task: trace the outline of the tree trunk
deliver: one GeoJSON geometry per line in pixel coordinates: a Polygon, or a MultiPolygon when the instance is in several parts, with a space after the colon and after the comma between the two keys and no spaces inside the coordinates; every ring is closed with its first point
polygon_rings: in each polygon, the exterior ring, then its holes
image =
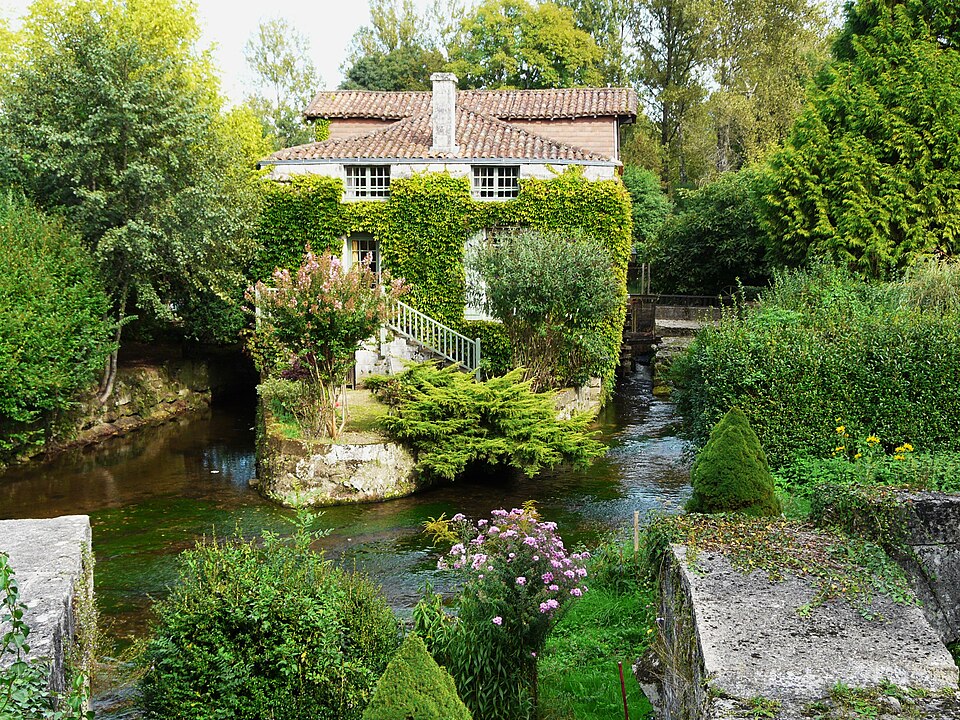
{"type": "Polygon", "coordinates": [[[100,405],[104,405],[112,395],[114,387],[117,371],[119,348],[129,290],[128,285],[125,284],[122,289],[118,309],[117,324],[114,339],[115,347],[105,362],[104,371],[99,388],[100,392],[98,399],[100,405]]]}

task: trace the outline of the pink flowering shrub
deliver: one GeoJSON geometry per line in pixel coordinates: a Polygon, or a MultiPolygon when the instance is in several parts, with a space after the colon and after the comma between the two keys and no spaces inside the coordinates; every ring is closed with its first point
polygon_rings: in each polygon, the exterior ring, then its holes
{"type": "Polygon", "coordinates": [[[375,333],[387,318],[392,301],[407,292],[402,280],[391,280],[388,273],[378,276],[370,268],[368,259],[347,269],[338,257],[329,252],[317,256],[308,247],[302,265],[294,271],[279,268],[274,272],[269,285],[260,281],[247,291],[247,300],[255,305],[257,318],[254,341],[263,344],[278,344],[289,356],[291,365],[301,370],[311,398],[320,408],[315,427],[302,428],[308,435],[338,437],[346,422],[345,381],[354,361],[354,355],[361,342],[375,333]]]}
{"type": "Polygon", "coordinates": [[[556,523],[541,520],[531,503],[520,509],[493,511],[491,518],[471,523],[462,515],[429,524],[436,537],[456,541],[437,566],[462,573],[466,580],[458,601],[457,619],[438,618],[439,603],[424,601],[414,615],[421,635],[435,638],[430,647],[440,663],[446,665],[456,680],[461,697],[476,718],[512,720],[535,717],[537,657],[566,603],[586,592],[586,553],[568,553],[557,531],[556,523]]]}

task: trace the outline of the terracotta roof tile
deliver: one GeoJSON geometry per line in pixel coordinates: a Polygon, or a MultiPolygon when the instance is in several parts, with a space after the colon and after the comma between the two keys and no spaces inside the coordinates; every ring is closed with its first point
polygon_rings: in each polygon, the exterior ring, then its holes
{"type": "MultiPolygon", "coordinates": [[[[457,93],[457,105],[503,120],[524,120],[611,116],[635,116],[637,111],[637,96],[635,90],[624,88],[566,88],[539,90],[464,90],[457,93]]],[[[347,91],[320,91],[304,112],[306,118],[360,118],[397,120],[417,115],[429,109],[432,92],[347,91]]]]}
{"type": "Polygon", "coordinates": [[[554,161],[611,162],[608,158],[584,149],[553,141],[497,119],[464,108],[458,104],[456,136],[461,151],[457,154],[431,153],[432,137],[432,124],[429,106],[426,111],[364,135],[297,146],[277,151],[266,159],[266,163],[311,160],[412,159],[520,159],[554,161]]]}

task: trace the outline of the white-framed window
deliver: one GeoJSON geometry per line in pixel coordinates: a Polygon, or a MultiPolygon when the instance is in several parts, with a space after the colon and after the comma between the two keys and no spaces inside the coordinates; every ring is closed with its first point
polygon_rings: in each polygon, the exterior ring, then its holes
{"type": "Polygon", "coordinates": [[[353,199],[362,198],[388,198],[390,191],[390,165],[346,165],[346,196],[353,199]]]}
{"type": "Polygon", "coordinates": [[[506,199],[518,197],[519,189],[519,166],[476,165],[472,167],[473,179],[473,195],[480,199],[506,199]]]}
{"type": "Polygon", "coordinates": [[[358,233],[350,237],[349,242],[350,242],[351,264],[361,264],[366,257],[370,256],[370,269],[378,275],[381,273],[381,260],[379,242],[371,236],[367,234],[358,233]]]}

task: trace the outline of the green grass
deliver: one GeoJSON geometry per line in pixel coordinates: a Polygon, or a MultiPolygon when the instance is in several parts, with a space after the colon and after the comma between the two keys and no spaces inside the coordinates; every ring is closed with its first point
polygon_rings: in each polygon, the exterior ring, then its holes
{"type": "Polygon", "coordinates": [[[589,591],[571,607],[551,634],[539,665],[539,703],[541,720],[609,720],[624,716],[617,662],[623,662],[630,718],[647,718],[653,710],[632,674],[631,665],[644,653],[655,634],[655,591],[642,574],[638,562],[615,551],[597,554],[588,583],[589,591]]]}

